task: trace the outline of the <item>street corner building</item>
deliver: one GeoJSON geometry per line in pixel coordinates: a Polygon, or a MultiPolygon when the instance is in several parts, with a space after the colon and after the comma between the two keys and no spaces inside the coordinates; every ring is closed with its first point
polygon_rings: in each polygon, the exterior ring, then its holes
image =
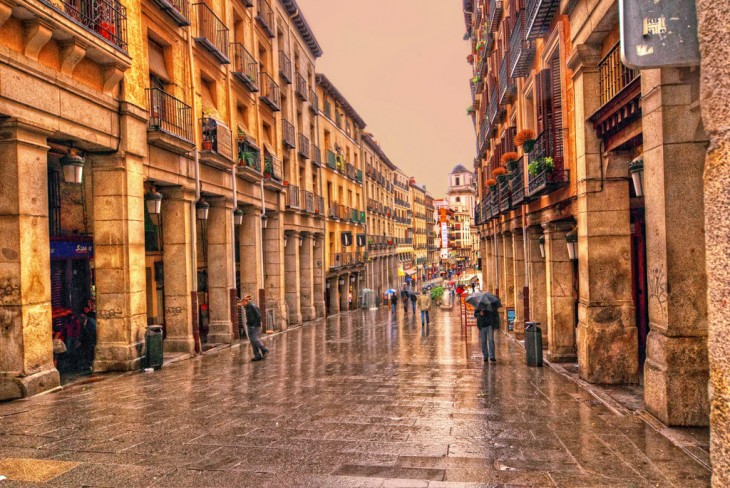
{"type": "MultiPolygon", "coordinates": [[[[478,191],[474,221],[479,237],[485,288],[497,292],[504,305],[505,318],[514,317],[514,336],[524,338],[525,322],[540,322],[548,360],[555,362],[577,362],[580,379],[597,384],[642,384],[645,410],[668,426],[709,426],[710,420],[708,341],[708,283],[705,232],[708,192],[702,177],[710,138],[700,98],[703,67],[633,70],[622,64],[618,0],[562,2],[555,0],[464,0],[463,5],[470,48],[466,61],[474,66],[470,82],[473,104],[467,109],[478,133],[474,165],[478,191]]],[[[727,386],[715,391],[727,406],[727,386]]]]}

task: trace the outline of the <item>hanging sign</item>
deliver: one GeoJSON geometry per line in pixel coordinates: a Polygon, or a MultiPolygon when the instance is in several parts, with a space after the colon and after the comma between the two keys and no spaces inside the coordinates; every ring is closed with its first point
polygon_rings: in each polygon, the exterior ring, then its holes
{"type": "Polygon", "coordinates": [[[352,244],[353,239],[352,234],[352,232],[348,231],[346,232],[342,232],[341,235],[341,242],[343,246],[348,247],[352,244]]]}
{"type": "Polygon", "coordinates": [[[633,69],[687,66],[699,65],[700,60],[696,6],[694,1],[623,0],[619,0],[619,7],[622,62],[633,69]]]}
{"type": "Polygon", "coordinates": [[[72,241],[54,240],[50,242],[50,249],[51,259],[72,259],[93,258],[93,245],[92,241],[72,241]]]}
{"type": "Polygon", "coordinates": [[[356,241],[357,247],[364,247],[366,244],[366,234],[362,233],[363,234],[357,234],[356,237],[356,241]]]}

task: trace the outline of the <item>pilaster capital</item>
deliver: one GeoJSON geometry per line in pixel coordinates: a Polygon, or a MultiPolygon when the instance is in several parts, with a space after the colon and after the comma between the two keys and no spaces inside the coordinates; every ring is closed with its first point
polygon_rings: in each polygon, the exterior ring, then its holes
{"type": "Polygon", "coordinates": [[[191,203],[195,201],[195,190],[190,188],[186,188],[180,185],[176,185],[172,186],[154,186],[163,196],[163,200],[168,200],[173,201],[180,200],[191,203]]]}
{"type": "Polygon", "coordinates": [[[28,120],[16,118],[12,118],[4,121],[0,122],[0,141],[16,141],[19,143],[27,144],[48,149],[47,142],[47,137],[51,136],[54,132],[46,128],[39,126],[28,120]]]}
{"type": "Polygon", "coordinates": [[[231,198],[220,196],[213,196],[211,197],[206,197],[206,199],[210,205],[211,209],[215,208],[232,209],[234,208],[233,201],[231,198]]]}
{"type": "Polygon", "coordinates": [[[573,78],[575,79],[583,73],[586,72],[598,72],[598,64],[601,59],[601,54],[600,47],[585,43],[576,45],[568,57],[567,62],[567,67],[573,71],[573,78]]]}

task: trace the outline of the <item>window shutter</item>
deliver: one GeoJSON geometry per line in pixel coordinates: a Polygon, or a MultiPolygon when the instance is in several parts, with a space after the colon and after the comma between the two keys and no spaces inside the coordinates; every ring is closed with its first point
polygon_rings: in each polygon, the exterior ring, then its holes
{"type": "Polygon", "coordinates": [[[563,124],[562,101],[562,91],[560,71],[560,63],[559,56],[555,55],[551,61],[551,70],[552,112],[553,116],[552,131],[552,144],[555,163],[562,162],[563,154],[563,139],[562,134],[563,124]]]}

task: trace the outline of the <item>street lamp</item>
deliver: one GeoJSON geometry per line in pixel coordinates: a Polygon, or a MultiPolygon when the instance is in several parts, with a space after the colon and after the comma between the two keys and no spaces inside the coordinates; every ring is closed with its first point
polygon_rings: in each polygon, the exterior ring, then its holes
{"type": "Polygon", "coordinates": [[[284,247],[287,247],[288,241],[288,236],[286,233],[284,236],[284,247]]]}
{"type": "Polygon", "coordinates": [[[145,195],[145,202],[147,211],[150,216],[158,216],[161,212],[161,203],[163,198],[162,194],[157,191],[153,186],[150,191],[145,195]]]}
{"type": "Polygon", "coordinates": [[[574,260],[578,260],[578,244],[577,246],[578,236],[577,229],[575,226],[571,231],[566,234],[566,241],[569,257],[569,259],[574,260]]]}
{"type": "Polygon", "coordinates": [[[196,204],[196,215],[198,220],[203,221],[207,221],[210,204],[202,197],[196,204]]]}
{"type": "Polygon", "coordinates": [[[263,214],[261,215],[262,227],[264,229],[268,228],[267,227],[268,222],[268,218],[266,214],[263,214]]]}
{"type": "Polygon", "coordinates": [[[344,278],[339,278],[338,283],[340,285],[344,285],[345,281],[344,278]]]}
{"type": "Polygon", "coordinates": [[[644,165],[643,160],[641,155],[630,162],[629,167],[629,172],[631,176],[635,193],[637,197],[643,197],[643,187],[644,165]]]}
{"type": "Polygon", "coordinates": [[[299,246],[302,247],[304,243],[304,239],[305,238],[301,237],[299,239],[299,246]]]}
{"type": "Polygon", "coordinates": [[[545,239],[543,235],[542,234],[539,238],[539,247],[541,256],[544,260],[545,256],[545,239]]]}
{"type": "Polygon", "coordinates": [[[242,225],[244,212],[239,208],[236,208],[233,213],[234,221],[234,225],[238,226],[242,225]]]}
{"type": "Polygon", "coordinates": [[[355,282],[355,275],[350,275],[350,282],[353,283],[355,282]]]}
{"type": "Polygon", "coordinates": [[[86,160],[79,154],[78,150],[71,148],[68,153],[62,157],[60,161],[64,175],[64,182],[72,184],[81,184],[83,180],[83,167],[86,160]]]}

